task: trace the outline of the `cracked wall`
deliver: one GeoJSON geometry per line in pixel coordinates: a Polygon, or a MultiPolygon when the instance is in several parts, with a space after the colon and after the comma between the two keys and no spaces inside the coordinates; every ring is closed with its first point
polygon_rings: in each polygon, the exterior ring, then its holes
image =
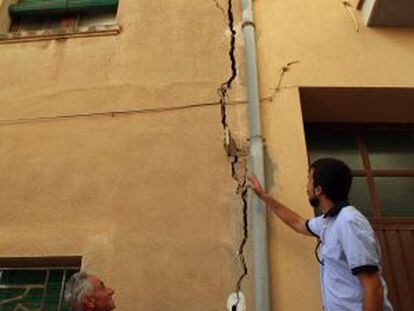
{"type": "MultiPolygon", "coordinates": [[[[234,290],[242,272],[238,255],[243,238],[243,203],[232,175],[231,162],[223,148],[223,132],[217,88],[228,79],[231,66],[229,59],[229,27],[221,11],[213,1],[165,1],[151,2],[122,0],[117,18],[124,29],[120,35],[101,38],[88,38],[1,45],[0,74],[0,167],[0,201],[2,209],[0,248],[3,256],[82,255],[84,268],[105,278],[116,290],[115,297],[119,310],[224,310],[227,296],[234,290]]],[[[246,96],[242,75],[234,78],[227,96],[226,114],[235,142],[244,149],[246,142],[245,104],[231,104],[244,100],[246,96]]],[[[243,54],[237,41],[235,55],[239,72],[243,70],[243,54]]],[[[233,0],[235,21],[240,19],[239,3],[233,0]]],[[[249,296],[251,280],[246,277],[242,286],[249,296]]],[[[227,9],[227,1],[218,1],[219,5],[227,9]]]]}
{"type": "MultiPolygon", "coordinates": [[[[228,0],[227,5],[227,21],[230,34],[229,51],[229,58],[231,73],[228,79],[222,83],[218,89],[221,117],[221,122],[223,129],[223,133],[224,147],[229,158],[231,167],[231,175],[236,183],[236,194],[238,194],[242,203],[242,236],[238,252],[238,256],[242,270],[237,280],[235,287],[235,292],[237,295],[237,300],[236,304],[232,306],[232,310],[236,310],[240,302],[240,298],[239,293],[241,292],[243,280],[248,276],[249,270],[246,259],[245,249],[249,236],[248,209],[247,171],[247,148],[245,143],[237,142],[231,131],[228,121],[228,111],[227,107],[229,102],[229,95],[233,83],[237,77],[238,73],[236,55],[236,36],[235,17],[233,0],[228,0]]],[[[224,10],[219,3],[215,1],[216,7],[223,11],[224,10]]]]}

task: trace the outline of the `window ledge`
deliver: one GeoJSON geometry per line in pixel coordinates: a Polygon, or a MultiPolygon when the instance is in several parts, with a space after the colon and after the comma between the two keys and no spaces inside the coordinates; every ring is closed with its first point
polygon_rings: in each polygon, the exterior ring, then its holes
{"type": "Polygon", "coordinates": [[[82,27],[62,29],[51,30],[25,31],[20,32],[0,33],[0,44],[11,43],[15,43],[28,42],[48,40],[63,39],[75,38],[80,37],[88,37],[103,36],[116,35],[121,32],[121,26],[118,24],[114,25],[102,25],[98,26],[82,27]]]}

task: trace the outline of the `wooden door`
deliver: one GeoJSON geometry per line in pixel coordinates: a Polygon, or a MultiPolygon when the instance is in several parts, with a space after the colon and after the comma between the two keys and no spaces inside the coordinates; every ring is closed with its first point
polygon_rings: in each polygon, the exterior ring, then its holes
{"type": "Polygon", "coordinates": [[[330,124],[307,124],[305,128],[310,162],[322,157],[333,157],[341,159],[349,165],[353,172],[354,180],[350,195],[350,200],[370,221],[377,235],[382,251],[383,274],[388,286],[390,299],[396,311],[414,311],[414,125],[386,125],[358,124],[352,125],[330,124]]]}

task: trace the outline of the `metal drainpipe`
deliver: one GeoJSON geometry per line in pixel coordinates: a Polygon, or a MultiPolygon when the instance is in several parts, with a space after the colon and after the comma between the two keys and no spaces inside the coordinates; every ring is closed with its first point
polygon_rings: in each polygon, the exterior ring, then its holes
{"type": "MultiPolygon", "coordinates": [[[[243,24],[242,26],[245,44],[246,61],[248,96],[248,112],[250,143],[250,164],[252,172],[260,181],[264,185],[265,181],[264,174],[264,152],[261,128],[260,105],[259,94],[258,73],[256,57],[255,27],[253,21],[253,7],[252,0],[241,0],[243,24]]],[[[267,211],[263,204],[256,195],[252,195],[253,231],[253,275],[254,289],[255,311],[270,311],[269,292],[269,273],[267,243],[267,211]]]]}

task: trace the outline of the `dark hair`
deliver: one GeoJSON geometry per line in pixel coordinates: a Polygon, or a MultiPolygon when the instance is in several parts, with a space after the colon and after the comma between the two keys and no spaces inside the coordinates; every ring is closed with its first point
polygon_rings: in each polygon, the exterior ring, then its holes
{"type": "Polygon", "coordinates": [[[352,175],[351,170],[348,165],[344,163],[344,162],[334,158],[323,158],[317,160],[310,165],[311,170],[313,167],[313,186],[315,187],[320,186],[327,197],[335,203],[338,203],[342,201],[347,201],[352,182],[352,175]]]}

